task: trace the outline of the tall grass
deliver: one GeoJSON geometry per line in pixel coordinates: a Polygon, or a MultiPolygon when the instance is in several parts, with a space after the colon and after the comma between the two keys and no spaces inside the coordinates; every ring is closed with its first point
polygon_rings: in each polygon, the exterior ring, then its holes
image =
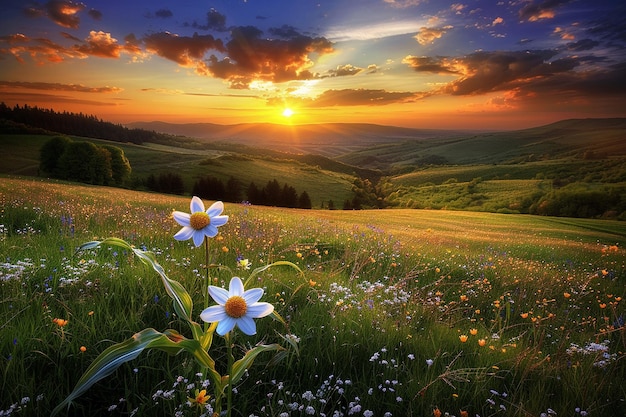
{"type": "MultiPolygon", "coordinates": [[[[531,416],[626,415],[624,302],[626,223],[463,212],[407,210],[345,211],[305,211],[227,204],[225,213],[231,218],[210,243],[211,261],[234,268],[237,255],[249,259],[254,267],[285,258],[307,271],[304,279],[288,270],[270,269],[254,285],[265,288],[265,297],[288,322],[288,327],[270,319],[257,320],[258,336],[237,335],[237,349],[246,349],[258,342],[286,344],[285,339],[300,342],[281,356],[261,355],[236,388],[234,416],[274,416],[327,415],[381,416],[430,415],[531,416]]],[[[2,177],[0,184],[0,340],[1,358],[0,415],[46,416],[70,391],[97,353],[146,327],[186,331],[176,317],[157,276],[129,253],[108,248],[76,253],[75,249],[84,242],[114,235],[153,252],[170,277],[186,285],[197,307],[202,304],[204,250],[172,239],[178,228],[170,216],[173,209],[186,211],[190,199],[104,188],[2,177]],[[69,321],[63,327],[54,318],[69,321]]],[[[199,415],[202,411],[187,401],[208,382],[191,359],[153,352],[144,354],[87,391],[69,411],[67,415],[199,415]]],[[[215,340],[212,355],[220,363],[226,353],[223,341],[215,340]]],[[[215,271],[212,276],[216,285],[226,285],[231,276],[215,271]]]]}

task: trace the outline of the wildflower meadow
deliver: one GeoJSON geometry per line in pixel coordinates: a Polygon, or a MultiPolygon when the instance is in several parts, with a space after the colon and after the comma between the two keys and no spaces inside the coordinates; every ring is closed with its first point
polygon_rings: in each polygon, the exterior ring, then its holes
{"type": "Polygon", "coordinates": [[[467,212],[398,209],[353,211],[299,210],[219,202],[41,180],[3,177],[0,182],[0,369],[3,377],[0,390],[0,416],[182,416],[380,416],[626,416],[626,251],[626,222],[467,212]]]}

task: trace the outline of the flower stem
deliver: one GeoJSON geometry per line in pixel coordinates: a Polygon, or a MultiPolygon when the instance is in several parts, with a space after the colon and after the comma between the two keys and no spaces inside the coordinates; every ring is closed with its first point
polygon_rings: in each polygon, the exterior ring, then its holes
{"type": "MultiPolygon", "coordinates": [[[[205,236],[205,271],[206,269],[205,275],[206,277],[203,290],[204,306],[205,310],[208,306],[209,299],[208,288],[210,284],[209,269],[209,240],[207,236],[205,236]]],[[[209,323],[205,322],[204,325],[204,333],[208,330],[209,323]]]]}
{"type": "Polygon", "coordinates": [[[227,344],[228,368],[228,373],[229,379],[228,377],[227,398],[227,417],[231,417],[232,403],[232,371],[233,363],[234,359],[232,349],[233,351],[233,341],[231,340],[231,336],[233,333],[232,331],[227,333],[225,339],[227,344]]]}

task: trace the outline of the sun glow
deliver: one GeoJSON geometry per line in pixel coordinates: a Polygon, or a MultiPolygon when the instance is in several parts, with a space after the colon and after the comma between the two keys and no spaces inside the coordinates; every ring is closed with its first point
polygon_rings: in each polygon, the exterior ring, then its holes
{"type": "Polygon", "coordinates": [[[285,108],[282,113],[283,116],[287,118],[291,117],[294,113],[290,108],[285,108]]]}

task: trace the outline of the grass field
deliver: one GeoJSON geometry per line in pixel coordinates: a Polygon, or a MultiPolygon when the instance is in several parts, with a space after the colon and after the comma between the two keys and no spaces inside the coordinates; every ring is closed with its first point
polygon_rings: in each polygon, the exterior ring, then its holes
{"type": "MultiPolygon", "coordinates": [[[[293,262],[305,272],[303,277],[290,268],[274,267],[257,276],[251,285],[266,290],[262,300],[272,303],[287,325],[269,318],[257,319],[257,336],[236,333],[235,350],[240,355],[260,342],[284,344],[286,352],[262,352],[235,388],[233,416],[436,416],[447,414],[457,416],[626,416],[626,337],[624,300],[626,284],[626,226],[624,222],[452,211],[408,210],[328,211],[283,209],[226,204],[229,221],[209,244],[210,261],[235,269],[238,257],[250,260],[253,268],[281,260],[293,262]]],[[[181,282],[193,297],[197,317],[203,304],[205,250],[171,238],[180,228],[171,217],[172,210],[189,211],[189,198],[3,176],[0,180],[0,342],[2,375],[0,415],[45,416],[69,394],[83,372],[101,351],[147,327],[188,333],[154,271],[126,251],[110,247],[76,253],[82,243],[114,236],[153,253],[170,278],[181,282]]],[[[190,356],[149,351],[129,362],[81,395],[65,415],[142,416],[207,415],[208,410],[191,401],[204,386],[212,394],[210,381],[190,356]]],[[[223,372],[227,349],[217,334],[209,352],[223,372]]],[[[232,276],[224,271],[210,270],[212,284],[225,287],[232,276]]],[[[237,270],[243,278],[250,271],[237,270]]]]}

